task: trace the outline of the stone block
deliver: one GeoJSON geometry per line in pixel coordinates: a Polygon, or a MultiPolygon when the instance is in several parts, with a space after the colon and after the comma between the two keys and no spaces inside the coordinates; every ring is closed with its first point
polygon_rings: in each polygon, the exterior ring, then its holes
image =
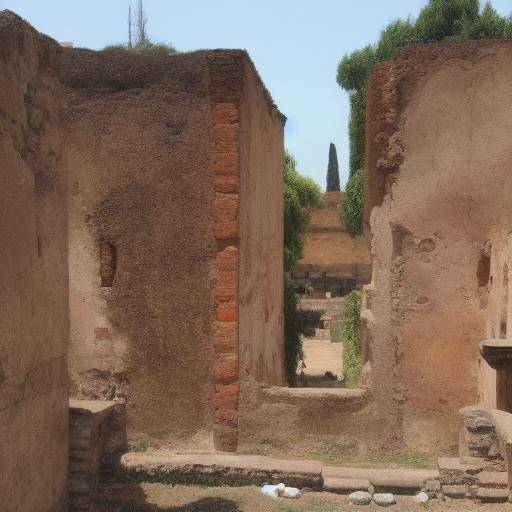
{"type": "Polygon", "coordinates": [[[469,487],[466,485],[442,485],[442,493],[447,497],[457,499],[464,499],[469,493],[469,487]]]}
{"type": "Polygon", "coordinates": [[[324,479],[323,491],[341,494],[349,494],[358,491],[363,491],[368,492],[371,484],[369,480],[365,479],[349,478],[340,478],[328,477],[324,479]]]}
{"type": "Polygon", "coordinates": [[[481,501],[486,503],[501,502],[507,502],[509,499],[509,489],[484,488],[480,487],[476,494],[476,498],[481,501]]]}
{"type": "Polygon", "coordinates": [[[494,458],[499,456],[499,451],[494,422],[489,410],[481,406],[476,405],[462,408],[459,412],[460,421],[459,442],[459,454],[462,458],[468,456],[486,458],[494,458]]]}

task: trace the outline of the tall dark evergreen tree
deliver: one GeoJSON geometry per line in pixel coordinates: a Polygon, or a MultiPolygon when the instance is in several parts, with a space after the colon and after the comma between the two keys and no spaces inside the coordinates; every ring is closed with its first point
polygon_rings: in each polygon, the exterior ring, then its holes
{"type": "Polygon", "coordinates": [[[329,156],[327,174],[327,192],[340,191],[340,186],[339,169],[336,148],[334,144],[330,142],[329,152],[329,156]]]}

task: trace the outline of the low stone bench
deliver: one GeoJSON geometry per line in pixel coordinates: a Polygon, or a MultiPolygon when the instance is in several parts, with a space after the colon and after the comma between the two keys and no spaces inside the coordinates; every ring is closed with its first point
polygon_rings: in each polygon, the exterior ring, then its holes
{"type": "Polygon", "coordinates": [[[102,465],[113,453],[126,448],[126,440],[124,416],[124,403],[113,401],[92,401],[69,399],[69,442],[70,446],[69,459],[69,512],[83,512],[91,510],[95,499],[102,465]]]}
{"type": "Polygon", "coordinates": [[[205,483],[209,485],[229,484],[240,485],[260,485],[264,483],[276,483],[284,482],[288,485],[303,488],[321,489],[323,485],[322,470],[322,463],[314,461],[274,459],[269,457],[248,455],[224,454],[194,454],[160,455],[148,453],[127,453],[121,457],[119,470],[121,474],[132,479],[143,481],[171,483],[205,483]]]}

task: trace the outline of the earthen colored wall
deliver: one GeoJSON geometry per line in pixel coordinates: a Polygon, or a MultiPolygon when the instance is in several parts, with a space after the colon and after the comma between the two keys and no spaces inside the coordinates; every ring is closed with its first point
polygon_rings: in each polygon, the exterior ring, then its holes
{"type": "MultiPolygon", "coordinates": [[[[270,272],[282,276],[282,120],[264,89],[245,51],[212,51],[166,57],[142,57],[66,49],[62,77],[66,108],[63,117],[67,134],[66,159],[72,178],[70,205],[71,358],[70,367],[74,396],[100,399],[127,398],[128,436],[149,438],[150,442],[209,448],[236,449],[238,429],[240,351],[263,357],[270,364],[256,377],[282,383],[282,277],[276,287],[260,283],[261,276],[270,272]],[[262,214],[256,201],[263,197],[270,201],[262,214]]],[[[259,363],[249,361],[250,370],[259,363]]]]}
{"type": "Polygon", "coordinates": [[[68,397],[66,367],[68,332],[67,242],[66,224],[65,171],[60,162],[61,146],[56,114],[58,107],[55,91],[60,49],[53,41],[41,36],[12,13],[3,10],[0,14],[0,219],[0,309],[2,317],[0,326],[0,509],[7,512],[24,511],[65,512],[67,497],[68,438],[68,397]]]}
{"type": "Polygon", "coordinates": [[[240,113],[240,180],[241,192],[240,215],[240,324],[239,329],[240,337],[241,375],[250,377],[258,382],[274,385],[284,385],[283,293],[284,278],[282,261],[283,249],[283,163],[284,159],[283,132],[284,125],[282,117],[270,103],[268,95],[263,88],[251,63],[245,60],[243,67],[244,85],[240,113]]]}
{"type": "Polygon", "coordinates": [[[323,195],[321,206],[310,208],[310,219],[307,232],[302,236],[303,246],[303,255],[292,272],[300,278],[304,278],[307,272],[310,278],[321,278],[325,274],[329,278],[352,278],[359,284],[364,284],[368,282],[371,274],[370,251],[365,237],[351,237],[344,226],[340,210],[340,206],[343,196],[343,192],[328,192],[323,195]]]}
{"type": "Polygon", "coordinates": [[[458,408],[479,401],[478,343],[493,332],[498,337],[502,319],[501,304],[490,309],[489,290],[493,282],[503,281],[503,260],[503,248],[512,218],[509,202],[511,192],[512,134],[512,43],[503,40],[419,46],[409,49],[396,61],[377,64],[369,88],[367,114],[367,192],[366,217],[372,233],[373,279],[365,291],[366,352],[372,389],[382,415],[386,415],[396,441],[407,448],[439,450],[456,443],[458,408]]]}
{"type": "Polygon", "coordinates": [[[210,375],[212,356],[214,262],[216,250],[213,221],[214,189],[209,169],[212,138],[210,115],[208,68],[205,55],[141,58],[66,49],[62,77],[67,107],[63,117],[67,139],[65,158],[71,177],[70,218],[70,274],[71,342],[70,370],[74,397],[103,399],[126,398],[130,437],[169,441],[196,438],[197,443],[210,444],[212,384],[210,375]],[[117,266],[112,287],[100,287],[100,247],[105,241],[116,248],[117,266]]]}

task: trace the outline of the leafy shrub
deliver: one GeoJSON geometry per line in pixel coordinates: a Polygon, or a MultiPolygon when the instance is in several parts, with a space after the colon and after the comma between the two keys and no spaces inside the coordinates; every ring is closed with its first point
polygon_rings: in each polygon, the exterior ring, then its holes
{"type": "Polygon", "coordinates": [[[350,235],[354,237],[363,234],[363,215],[365,188],[365,174],[363,170],[359,170],[350,177],[347,183],[341,206],[341,212],[345,226],[350,235]]]}
{"type": "Polygon", "coordinates": [[[399,19],[390,22],[381,33],[380,38],[376,47],[376,60],[378,61],[396,58],[400,53],[402,49],[418,41],[414,22],[409,18],[405,20],[399,19]]]}
{"type": "Polygon", "coordinates": [[[349,165],[350,171],[349,175],[351,176],[359,169],[364,168],[365,150],[365,124],[366,102],[366,89],[350,93],[350,109],[349,132],[349,165]]]}
{"type": "Polygon", "coordinates": [[[416,22],[415,26],[419,41],[424,42],[434,42],[441,41],[446,38],[461,36],[462,34],[467,33],[468,27],[477,22],[479,18],[479,0],[430,0],[426,6],[422,9],[416,22]]]}
{"type": "Polygon", "coordinates": [[[366,88],[371,71],[376,61],[375,49],[371,44],[350,54],[345,55],[339,63],[337,75],[337,81],[340,86],[348,92],[355,91],[359,91],[366,88]]]}
{"type": "Polygon", "coordinates": [[[296,168],[296,161],[292,155],[287,152],[285,156],[284,169],[284,261],[285,271],[291,271],[295,264],[302,254],[302,244],[300,238],[301,233],[305,232],[309,219],[306,208],[318,204],[321,198],[321,191],[319,186],[310,178],[300,175],[296,168]]]}
{"type": "Polygon", "coordinates": [[[343,369],[346,387],[357,387],[362,364],[361,347],[360,321],[361,305],[361,295],[357,292],[352,292],[345,297],[344,308],[344,313],[342,327],[342,335],[344,344],[343,349],[343,369]]]}

